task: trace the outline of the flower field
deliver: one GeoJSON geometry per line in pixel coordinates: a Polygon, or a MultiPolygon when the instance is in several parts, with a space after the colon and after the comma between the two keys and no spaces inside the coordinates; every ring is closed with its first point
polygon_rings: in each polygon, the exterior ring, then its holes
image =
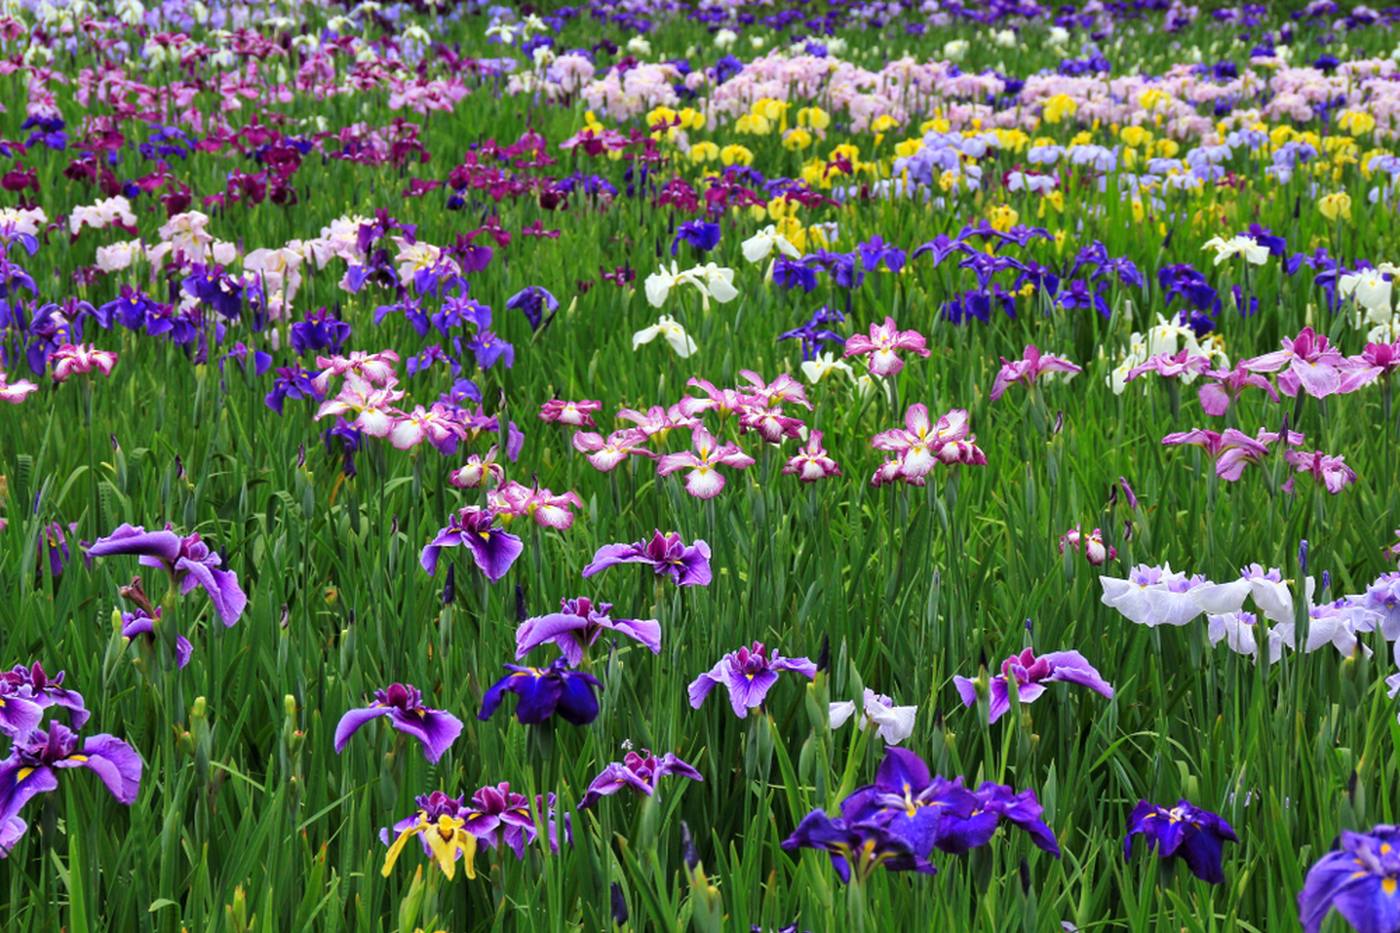
{"type": "Polygon", "coordinates": [[[580,0],[576,3],[0,0],[0,825],[0,886],[13,929],[109,930],[1286,931],[1400,932],[1400,416],[1392,395],[1400,366],[1400,11],[1334,4],[1037,3],[1008,0],[580,0]]]}

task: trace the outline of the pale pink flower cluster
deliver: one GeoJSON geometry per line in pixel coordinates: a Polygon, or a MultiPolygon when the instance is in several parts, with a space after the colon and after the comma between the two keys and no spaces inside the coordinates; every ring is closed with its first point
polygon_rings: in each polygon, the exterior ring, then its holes
{"type": "Polygon", "coordinates": [[[639,64],[621,74],[614,68],[601,78],[583,87],[581,95],[589,108],[611,119],[622,121],[637,116],[659,106],[676,106],[680,100],[672,85],[682,77],[674,66],[667,64],[639,64]]]}
{"type": "MultiPolygon", "coordinates": [[[[735,441],[719,441],[702,419],[708,415],[716,417],[720,427],[736,422],[738,435],[757,434],[764,442],[779,446],[788,439],[806,437],[805,445],[787,461],[782,471],[805,483],[840,474],[840,469],[822,447],[822,432],[809,429],[802,419],[791,415],[791,406],[812,409],[804,386],[788,374],[781,374],[770,382],[754,371],[740,371],[741,386],[723,389],[702,378],[692,378],[687,385],[701,394],[686,396],[672,406],[654,406],[646,411],[623,408],[616,414],[619,420],[630,423],[605,435],[591,431],[576,431],[570,443],[600,472],[611,472],[633,455],[657,460],[657,474],[664,477],[685,469],[685,489],[692,495],[706,500],[719,494],[727,484],[723,470],[745,470],[756,462],[735,441]],[[671,431],[689,430],[691,443],[688,450],[658,453],[651,448],[663,444],[671,431]]],[[[593,427],[592,413],[601,406],[596,401],[572,402],[551,401],[542,407],[541,418],[557,423],[593,427]]]]}

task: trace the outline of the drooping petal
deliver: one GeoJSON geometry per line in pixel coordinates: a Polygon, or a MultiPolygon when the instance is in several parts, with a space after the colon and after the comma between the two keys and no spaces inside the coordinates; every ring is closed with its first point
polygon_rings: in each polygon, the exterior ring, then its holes
{"type": "Polygon", "coordinates": [[[348,742],[349,738],[360,728],[371,720],[387,715],[391,711],[391,707],[379,706],[380,707],[357,708],[347,711],[340,719],[335,730],[333,742],[334,749],[337,753],[341,753],[348,742]]]}

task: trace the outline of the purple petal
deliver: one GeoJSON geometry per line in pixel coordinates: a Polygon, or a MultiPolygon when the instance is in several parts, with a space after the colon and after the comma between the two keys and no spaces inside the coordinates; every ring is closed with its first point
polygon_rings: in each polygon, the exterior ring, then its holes
{"type": "Polygon", "coordinates": [[[463,725],[460,720],[448,713],[436,710],[424,710],[404,713],[392,708],[390,718],[394,728],[418,740],[424,749],[425,758],[431,763],[436,763],[462,732],[463,725]]]}
{"type": "Polygon", "coordinates": [[[522,659],[533,649],[549,642],[555,643],[572,666],[580,665],[583,657],[583,645],[580,631],[588,626],[588,621],[581,616],[564,613],[553,613],[528,619],[516,629],[516,659],[522,659]]]}
{"type": "Polygon", "coordinates": [[[1048,680],[1073,683],[1086,687],[1110,699],[1114,696],[1113,688],[1087,660],[1078,651],[1060,651],[1043,655],[1042,660],[1048,661],[1052,666],[1052,672],[1048,680]]]}
{"type": "Polygon", "coordinates": [[[631,544],[610,544],[599,548],[591,561],[582,571],[582,576],[586,578],[615,565],[627,563],[642,563],[649,562],[646,556],[642,554],[631,544]]]}
{"type": "Polygon", "coordinates": [[[467,535],[467,542],[477,566],[490,582],[494,583],[501,579],[523,551],[523,543],[518,537],[497,529],[491,529],[483,540],[480,535],[467,535]]]}
{"type": "Polygon", "coordinates": [[[134,803],[139,793],[143,767],[142,761],[138,753],[124,741],[109,734],[99,734],[90,737],[84,742],[82,754],[87,758],[81,765],[96,773],[117,800],[128,806],[134,803]]]}
{"type": "Polygon", "coordinates": [[[160,558],[166,565],[174,563],[180,554],[182,539],[170,530],[147,532],[144,528],[124,523],[107,536],[96,540],[87,550],[88,555],[93,557],[133,554],[160,558]]]}
{"type": "Polygon", "coordinates": [[[975,682],[968,678],[960,676],[954,676],[953,681],[956,689],[965,707],[972,707],[976,705],[977,701],[977,695],[975,682]]]}
{"type": "Polygon", "coordinates": [[[225,571],[205,563],[182,558],[175,565],[177,571],[187,574],[181,586],[182,592],[187,593],[196,585],[204,589],[209,596],[217,613],[226,627],[230,627],[236,623],[246,607],[247,597],[238,585],[236,574],[230,571],[225,571]]]}
{"type": "Polygon", "coordinates": [[[366,723],[389,713],[390,707],[379,707],[357,708],[347,711],[338,722],[334,735],[334,748],[337,753],[341,753],[352,735],[366,723]]]}

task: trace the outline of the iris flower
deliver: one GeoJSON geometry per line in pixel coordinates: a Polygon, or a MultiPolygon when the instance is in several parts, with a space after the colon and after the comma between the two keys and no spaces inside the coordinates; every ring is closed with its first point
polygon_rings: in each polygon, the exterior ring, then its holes
{"type": "Polygon", "coordinates": [[[1332,495],[1337,495],[1346,487],[1356,482],[1358,476],[1345,461],[1344,457],[1326,454],[1320,451],[1287,450],[1284,455],[1285,460],[1297,473],[1310,475],[1332,495]]]}
{"type": "Polygon", "coordinates": [[[544,316],[547,311],[552,317],[559,307],[559,302],[549,291],[540,286],[531,286],[524,288],[506,300],[506,309],[519,310],[525,315],[533,330],[538,330],[544,322],[544,316]]]}
{"type": "Polygon", "coordinates": [[[822,446],[823,432],[814,430],[810,432],[806,443],[786,463],[781,470],[784,475],[796,475],[803,484],[812,483],[825,478],[841,475],[841,469],[822,446]]]}
{"type": "Polygon", "coordinates": [[[1269,249],[1256,241],[1253,237],[1241,234],[1226,240],[1218,236],[1212,238],[1203,244],[1202,250],[1212,250],[1215,254],[1214,263],[1217,267],[1236,255],[1242,256],[1250,265],[1262,265],[1268,261],[1270,253],[1269,249]]]}
{"type": "Polygon", "coordinates": [[[557,495],[547,488],[529,487],[511,480],[488,493],[488,503],[498,516],[507,520],[518,517],[532,519],[537,525],[558,530],[568,530],[572,525],[575,517],[571,509],[582,507],[582,502],[577,493],[571,491],[557,495]]]}
{"type": "Polygon", "coordinates": [[[871,484],[879,486],[899,478],[916,485],[922,485],[925,477],[937,463],[952,464],[986,465],[985,454],[976,445],[976,438],[970,435],[968,413],[962,409],[952,409],[940,417],[936,423],[931,421],[927,407],[921,403],[910,406],[906,411],[904,428],[895,428],[875,435],[871,442],[875,449],[890,452],[898,455],[877,472],[871,484]]]}
{"type": "MultiPolygon", "coordinates": [[[[1032,703],[1044,693],[1048,683],[1063,682],[1084,686],[1110,699],[1114,696],[1113,688],[1078,651],[1059,651],[1037,656],[1030,647],[1019,653],[1010,656],[1001,664],[1001,673],[991,678],[989,688],[988,724],[993,723],[1010,710],[1009,681],[1015,679],[1017,687],[1017,700],[1022,703],[1032,703]]],[[[954,684],[965,706],[974,708],[978,699],[977,683],[965,677],[954,676],[954,684]]]]}
{"type": "Polygon", "coordinates": [[[221,569],[222,558],[205,544],[198,533],[181,537],[167,527],[163,530],[148,532],[142,527],[122,524],[105,537],[99,539],[86,549],[90,557],[139,554],[139,563],[143,566],[165,569],[179,586],[181,594],[187,594],[197,587],[204,589],[225,626],[233,626],[239,619],[247,605],[247,597],[239,586],[236,573],[221,569]]]}
{"type": "Polygon", "coordinates": [[[645,432],[636,428],[625,428],[611,433],[606,438],[594,432],[576,432],[570,440],[574,448],[584,454],[590,465],[601,472],[610,472],[626,460],[629,456],[636,455],[654,459],[657,455],[641,445],[647,440],[645,432]]]}
{"type": "Polygon", "coordinates": [[[1214,417],[1222,417],[1248,386],[1264,390],[1274,402],[1279,402],[1279,397],[1273,386],[1265,376],[1251,372],[1246,367],[1246,361],[1240,361],[1232,370],[1216,369],[1207,370],[1203,373],[1210,381],[1200,386],[1196,392],[1204,412],[1214,417]]]}
{"type": "Polygon", "coordinates": [[[342,376],[357,376],[373,386],[382,387],[392,384],[396,377],[396,366],[401,358],[392,349],[375,353],[353,351],[347,355],[317,356],[316,363],[320,370],[314,381],[314,389],[321,395],[326,395],[330,378],[342,376]]]}
{"type": "Polygon", "coordinates": [[[464,858],[466,878],[475,878],[474,859],[477,848],[477,837],[464,828],[468,812],[461,799],[451,797],[440,790],[415,798],[418,808],[414,814],[388,828],[380,830],[380,838],[389,847],[381,873],[387,878],[408,841],[415,836],[419,839],[425,855],[433,859],[443,873],[449,880],[455,877],[457,859],[464,858]]]}
{"type": "Polygon", "coordinates": [[[1315,398],[1322,398],[1337,393],[1341,386],[1344,373],[1349,367],[1348,362],[1336,348],[1330,346],[1326,337],[1315,333],[1310,327],[1306,327],[1295,337],[1282,339],[1283,349],[1242,361],[1241,365],[1248,371],[1259,373],[1280,372],[1278,379],[1279,389],[1290,397],[1296,396],[1300,388],[1315,398]]]}
{"type": "Polygon", "coordinates": [[[1086,560],[1091,566],[1101,566],[1108,560],[1117,559],[1116,547],[1105,546],[1101,529],[1095,528],[1087,534],[1083,533],[1077,525],[1064,533],[1059,539],[1058,545],[1060,553],[1070,550],[1076,552],[1082,549],[1086,560]]]}
{"type": "Polygon", "coordinates": [[[483,721],[488,720],[502,702],[506,693],[515,693],[519,698],[515,716],[523,724],[541,724],[556,714],[574,725],[587,725],[597,717],[599,707],[596,691],[602,688],[600,682],[588,673],[571,669],[566,658],[560,656],[546,668],[523,667],[509,664],[503,665],[509,673],[486,691],[478,718],[483,721]]]}
{"type": "Polygon", "coordinates": [[[454,487],[468,489],[480,488],[484,485],[495,486],[504,481],[505,475],[504,469],[496,460],[499,449],[493,444],[484,455],[471,454],[467,459],[466,464],[451,472],[448,477],[449,483],[454,487]]]}
{"type": "Polygon", "coordinates": [[[784,658],[774,649],[771,654],[761,642],[754,642],[752,648],[742,647],[726,655],[709,671],[701,675],[689,685],[688,694],[692,708],[698,709],[715,686],[724,686],[728,692],[733,712],[741,719],[747,717],[749,710],[761,707],[768,691],[775,685],[781,672],[793,672],[812,680],[817,670],[816,665],[807,658],[784,658]]]}
{"type": "MultiPolygon", "coordinates": [[[[466,810],[466,828],[490,849],[508,845],[519,860],[525,858],[525,846],[534,841],[539,835],[527,796],[511,791],[508,781],[481,787],[474,793],[466,810]]],[[[549,844],[552,851],[558,851],[558,833],[555,815],[556,797],[551,793],[535,797],[535,809],[547,823],[549,844]]],[[[566,814],[563,820],[566,840],[571,838],[571,822],[566,814]]]]}
{"type": "Polygon", "coordinates": [[[65,675],[62,671],[50,677],[38,661],[29,666],[17,665],[9,671],[0,673],[0,731],[11,736],[24,736],[39,725],[45,708],[55,707],[66,708],[72,728],[81,728],[90,715],[80,694],[62,687],[65,675]]]}
{"type": "Polygon", "coordinates": [[[1099,576],[1103,591],[1100,601],[1116,610],[1130,621],[1154,627],[1161,625],[1182,626],[1199,616],[1204,611],[1193,591],[1210,583],[1202,577],[1173,571],[1169,564],[1161,567],[1139,564],[1133,568],[1126,579],[1099,576]]]}
{"type": "Polygon", "coordinates": [[[462,722],[447,712],[427,708],[422,704],[420,691],[412,685],[393,683],[388,687],[374,692],[373,701],[368,707],[351,709],[344,714],[337,725],[334,737],[335,752],[341,753],[354,733],[371,720],[387,716],[394,729],[418,741],[423,748],[425,756],[430,763],[436,763],[457,738],[462,730],[462,722]]]}
{"type": "Polygon", "coordinates": [[[1222,850],[1224,841],[1238,842],[1238,838],[1230,825],[1218,815],[1197,807],[1185,800],[1180,800],[1175,807],[1168,809],[1143,800],[1138,803],[1129,818],[1127,834],[1124,841],[1124,858],[1131,858],[1134,835],[1141,835],[1146,839],[1148,851],[1156,850],[1162,859],[1182,859],[1195,876],[1211,884],[1223,883],[1222,850]]]}
{"type": "Polygon", "coordinates": [[[698,352],[698,346],[688,334],[683,326],[668,315],[661,315],[656,324],[638,331],[633,336],[632,345],[634,351],[660,337],[664,338],[678,356],[683,359],[688,358],[698,352]]]}
{"type": "MultiPolygon", "coordinates": [[[[153,640],[155,636],[155,624],[160,618],[162,609],[156,606],[151,614],[141,607],[134,612],[121,614],[121,635],[131,641],[139,636],[145,636],[153,640]]],[[[192,657],[193,649],[192,643],[183,635],[176,634],[175,656],[178,669],[186,667],[192,657]]]]}
{"type": "Polygon", "coordinates": [[[555,399],[542,404],[539,416],[544,422],[562,424],[575,427],[590,427],[595,425],[591,414],[602,408],[602,403],[594,400],[587,400],[575,402],[555,399]]]}
{"type": "Polygon", "coordinates": [[[657,577],[668,577],[678,586],[708,586],[713,576],[710,563],[711,550],[706,541],[698,539],[688,546],[677,532],[663,534],[657,529],[651,538],[632,543],[605,545],[596,551],[591,562],[582,570],[582,576],[588,578],[610,567],[622,564],[638,563],[650,566],[657,577]]]}
{"type": "Polygon", "coordinates": [[[658,462],[657,473],[663,477],[682,469],[688,469],[685,485],[687,492],[696,498],[709,499],[719,494],[725,486],[726,480],[718,470],[720,466],[741,470],[753,465],[755,461],[733,443],[719,444],[702,424],[692,429],[692,442],[693,450],[663,455],[658,462]]]}
{"type": "Polygon", "coordinates": [[[1026,831],[1037,846],[1057,857],[1061,854],[1054,836],[1042,819],[1043,809],[1031,790],[1016,793],[1009,787],[988,782],[972,792],[962,784],[961,778],[951,780],[931,774],[927,765],[916,753],[897,747],[887,747],[873,783],[857,789],[841,803],[842,816],[849,822],[875,822],[905,842],[913,853],[926,855],[936,848],[958,855],[988,843],[1003,819],[1026,831]]]}
{"type": "Polygon", "coordinates": [[[1200,446],[1215,462],[1215,473],[1222,481],[1233,482],[1239,480],[1248,465],[1259,462],[1267,456],[1269,449],[1267,444],[1234,428],[1227,428],[1223,433],[1207,429],[1196,429],[1168,434],[1161,439],[1164,446],[1200,446]]]}
{"type": "Polygon", "coordinates": [[[654,654],[659,654],[661,646],[661,630],[659,622],[653,619],[614,619],[610,618],[611,604],[591,601],[587,596],[561,600],[560,612],[530,618],[521,623],[516,632],[516,660],[524,658],[532,649],[548,643],[556,644],[570,665],[577,666],[582,663],[586,649],[594,644],[605,630],[625,635],[640,643],[654,654]]]}
{"type": "Polygon", "coordinates": [[[1022,359],[1009,362],[1005,357],[1001,358],[1001,367],[996,377],[989,397],[991,401],[997,401],[1011,385],[1017,382],[1023,382],[1028,386],[1032,385],[1043,375],[1050,373],[1061,373],[1071,375],[1082,372],[1082,368],[1064,358],[1050,354],[1044,354],[1034,345],[1027,345],[1024,350],[1022,359]]]}
{"type": "Polygon", "coordinates": [[[434,575],[441,549],[449,547],[465,547],[469,549],[476,565],[491,583],[500,580],[523,551],[523,544],[519,538],[506,532],[495,526],[495,511],[475,507],[466,507],[459,511],[428,545],[424,547],[420,557],[420,564],[429,575],[434,575]]]}
{"type": "MultiPolygon", "coordinates": [[[[1269,629],[1259,625],[1257,614],[1237,609],[1227,613],[1213,613],[1207,615],[1208,637],[1213,646],[1225,641],[1230,649],[1236,653],[1258,659],[1260,635],[1267,639],[1269,663],[1278,663],[1286,640],[1279,626],[1269,629]]],[[[1293,641],[1290,633],[1288,641],[1293,641]]]]}
{"type": "Polygon", "coordinates": [[[829,852],[833,868],[844,883],[850,883],[853,873],[859,882],[867,878],[875,869],[882,866],[891,871],[913,871],[932,876],[937,870],[924,855],[917,854],[904,839],[886,828],[869,821],[854,821],[839,817],[834,819],[821,810],[813,810],[780,845],[787,851],[808,848],[829,852]]]}
{"type": "Polygon", "coordinates": [[[687,285],[694,287],[700,294],[703,308],[708,308],[710,299],[722,304],[727,303],[737,297],[738,292],[733,285],[733,271],[710,263],[703,266],[696,266],[682,272],[674,261],[668,270],[664,265],[659,271],[648,276],[644,284],[645,297],[653,307],[660,308],[665,304],[672,290],[687,285]]]}
{"type": "Polygon", "coordinates": [[[0,369],[0,400],[13,404],[18,404],[24,401],[27,397],[38,389],[37,385],[27,380],[21,379],[14,381],[10,381],[4,372],[0,369]]]}
{"type": "Polygon", "coordinates": [[[646,749],[639,752],[629,751],[622,762],[611,762],[591,782],[578,806],[580,810],[591,808],[603,797],[612,795],[625,788],[629,787],[649,797],[654,795],[658,780],[666,775],[678,775],[697,781],[704,781],[703,776],[692,766],[669,752],[659,758],[646,749]]]}
{"type": "Polygon", "coordinates": [[[89,345],[64,344],[58,347],[50,357],[53,381],[60,384],[75,375],[87,374],[96,371],[108,377],[117,362],[117,353],[110,351],[101,350],[89,345]]]}
{"type": "Polygon", "coordinates": [[[392,381],[381,387],[376,387],[365,379],[353,374],[348,376],[337,395],[322,402],[315,416],[315,421],[330,416],[354,416],[350,423],[370,437],[387,437],[398,421],[394,404],[404,398],[404,393],[396,389],[392,381]]]}
{"type": "MultiPolygon", "coordinates": [[[[863,705],[862,714],[858,722],[859,728],[866,729],[873,726],[882,740],[888,745],[897,745],[912,735],[917,706],[896,706],[891,698],[865,687],[862,700],[863,705]]],[[[829,725],[832,730],[840,728],[856,713],[856,703],[851,701],[839,701],[828,704],[829,725]]]]}
{"type": "Polygon", "coordinates": [[[94,772],[118,801],[130,807],[138,796],[143,767],[140,756],[126,742],[107,734],[90,735],[79,744],[79,737],[62,723],[50,722],[47,731],[35,729],[23,738],[16,738],[9,755],[0,764],[0,857],[7,856],[28,827],[18,812],[37,794],[52,792],[58,788],[58,771],[80,767],[94,772]]]}
{"type": "Polygon", "coordinates": [[[910,352],[925,358],[930,356],[924,337],[915,330],[899,330],[893,317],[887,316],[883,323],[870,325],[868,335],[855,334],[846,340],[844,356],[868,356],[868,370],[874,376],[891,376],[900,372],[905,364],[899,352],[910,352]]]}
{"type": "Polygon", "coordinates": [[[1367,833],[1343,831],[1335,849],[1318,860],[1309,870],[1298,898],[1299,918],[1305,933],[1318,933],[1327,914],[1334,909],[1356,930],[1366,933],[1400,933],[1400,846],[1400,826],[1380,824],[1367,833]]]}
{"type": "Polygon", "coordinates": [[[783,255],[793,259],[799,258],[801,254],[797,247],[778,231],[775,225],[770,225],[742,242],[741,248],[744,258],[751,263],[757,263],[769,257],[775,250],[783,255]]]}

